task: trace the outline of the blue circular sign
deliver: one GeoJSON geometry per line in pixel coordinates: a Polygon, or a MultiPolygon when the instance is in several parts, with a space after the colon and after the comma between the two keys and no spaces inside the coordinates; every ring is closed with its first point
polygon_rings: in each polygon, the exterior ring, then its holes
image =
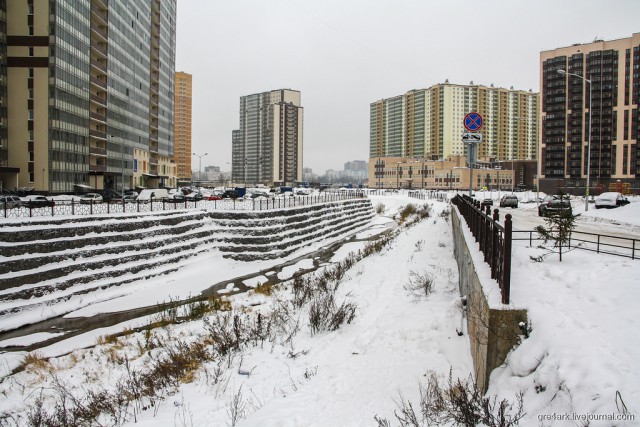
{"type": "Polygon", "coordinates": [[[471,132],[475,132],[481,129],[483,124],[483,118],[479,113],[475,112],[471,112],[466,114],[464,118],[464,128],[471,132]]]}

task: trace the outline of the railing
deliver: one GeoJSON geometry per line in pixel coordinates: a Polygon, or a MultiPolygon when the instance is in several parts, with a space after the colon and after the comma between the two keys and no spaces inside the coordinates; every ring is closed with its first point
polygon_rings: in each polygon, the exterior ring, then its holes
{"type": "MultiPolygon", "coordinates": [[[[595,252],[599,254],[606,254],[630,258],[633,260],[640,259],[640,239],[584,232],[573,230],[569,239],[568,248],[580,249],[595,252]]],[[[518,231],[513,231],[514,235],[513,240],[522,241],[528,241],[531,247],[534,241],[543,240],[537,231],[533,230],[527,231],[523,229],[518,231]]]]}
{"type": "Polygon", "coordinates": [[[447,193],[435,190],[408,190],[408,196],[412,198],[416,198],[420,200],[436,200],[442,202],[448,202],[450,201],[447,193]]]}
{"type": "Polygon", "coordinates": [[[491,216],[491,207],[487,206],[484,213],[479,201],[471,199],[468,195],[456,195],[451,201],[458,209],[470,229],[484,256],[484,261],[488,263],[491,269],[491,277],[497,281],[501,290],[502,304],[508,304],[510,299],[511,250],[512,246],[512,223],[510,213],[505,216],[504,226],[499,224],[499,211],[495,208],[491,216]]]}
{"type": "Polygon", "coordinates": [[[315,196],[295,196],[266,198],[207,200],[176,202],[154,199],[147,201],[128,201],[120,199],[109,202],[79,202],[74,200],[64,201],[58,201],[52,206],[30,207],[26,205],[21,207],[7,208],[0,208],[1,218],[24,218],[40,216],[75,215],[90,215],[120,213],[129,213],[163,211],[186,209],[215,210],[257,211],[305,206],[329,202],[365,198],[363,194],[350,192],[348,193],[325,193],[315,196]]]}

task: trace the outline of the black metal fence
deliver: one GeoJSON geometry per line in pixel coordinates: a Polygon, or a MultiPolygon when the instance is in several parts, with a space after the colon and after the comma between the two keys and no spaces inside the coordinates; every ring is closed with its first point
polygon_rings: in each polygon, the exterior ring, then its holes
{"type": "Polygon", "coordinates": [[[499,223],[499,209],[495,209],[491,215],[491,206],[486,206],[486,211],[480,206],[480,202],[471,198],[467,195],[456,195],[451,202],[456,206],[470,229],[484,256],[484,261],[489,264],[491,271],[491,277],[497,281],[501,290],[502,304],[508,304],[510,299],[511,254],[512,246],[512,222],[510,214],[505,215],[504,226],[499,223]]]}
{"type": "Polygon", "coordinates": [[[0,218],[27,218],[41,216],[74,215],[89,215],[165,211],[189,209],[216,210],[233,210],[256,211],[303,206],[329,202],[363,198],[364,194],[360,192],[324,192],[318,195],[278,197],[265,198],[208,200],[173,202],[166,200],[134,201],[127,201],[119,200],[115,202],[83,203],[73,200],[56,201],[53,205],[36,207],[27,205],[9,208],[0,206],[0,218]]]}
{"type": "MultiPolygon", "coordinates": [[[[640,239],[584,232],[573,230],[568,242],[567,249],[578,249],[590,251],[600,254],[606,254],[625,257],[635,260],[640,258],[640,239]]],[[[534,241],[542,240],[538,232],[534,230],[528,231],[524,230],[513,231],[513,240],[523,241],[529,241],[529,245],[532,246],[534,241]]]]}

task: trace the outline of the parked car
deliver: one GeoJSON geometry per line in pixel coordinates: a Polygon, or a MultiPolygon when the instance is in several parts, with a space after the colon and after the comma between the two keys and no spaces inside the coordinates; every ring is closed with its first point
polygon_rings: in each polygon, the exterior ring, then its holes
{"type": "Polygon", "coordinates": [[[481,203],[480,202],[481,208],[483,208],[487,206],[493,206],[493,200],[489,198],[485,198],[481,203]]]}
{"type": "Polygon", "coordinates": [[[103,199],[102,195],[101,195],[97,193],[86,193],[80,197],[80,203],[87,204],[91,204],[102,203],[103,199]]]}
{"type": "Polygon", "coordinates": [[[125,194],[122,198],[121,200],[125,203],[132,203],[136,202],[137,198],[137,192],[134,196],[134,194],[125,194]]]}
{"type": "Polygon", "coordinates": [[[201,192],[197,191],[198,192],[192,192],[183,197],[185,197],[187,201],[198,201],[203,199],[203,196],[201,192]]]}
{"type": "Polygon", "coordinates": [[[186,199],[186,197],[181,193],[175,193],[171,195],[170,196],[163,199],[165,202],[172,203],[184,203],[186,199]]]}
{"type": "Polygon", "coordinates": [[[20,198],[16,196],[0,196],[0,209],[9,209],[18,208],[22,206],[22,202],[20,198]]]}
{"type": "Polygon", "coordinates": [[[233,199],[237,199],[239,196],[238,192],[235,190],[225,190],[221,197],[224,199],[228,198],[233,199]]]}
{"type": "Polygon", "coordinates": [[[207,197],[207,200],[212,201],[216,200],[220,200],[223,198],[219,195],[215,194],[212,194],[207,197]]]}
{"type": "Polygon", "coordinates": [[[27,196],[23,201],[23,206],[26,206],[30,208],[47,207],[51,207],[55,205],[54,201],[49,199],[44,196],[38,195],[34,195],[32,196],[27,196]]]}
{"type": "Polygon", "coordinates": [[[596,209],[605,208],[614,208],[628,204],[629,200],[620,193],[618,192],[605,192],[596,197],[595,201],[595,205],[596,209]]]}
{"type": "Polygon", "coordinates": [[[538,210],[539,216],[546,216],[551,215],[558,214],[562,212],[567,212],[572,213],[572,209],[570,201],[569,196],[565,195],[547,195],[542,201],[539,205],[538,210]]]}
{"type": "Polygon", "coordinates": [[[513,195],[505,195],[501,198],[500,203],[500,207],[503,208],[509,207],[513,208],[517,208],[518,206],[518,200],[517,196],[513,195]]]}
{"type": "Polygon", "coordinates": [[[143,202],[148,202],[152,200],[155,201],[159,201],[170,196],[166,188],[158,188],[156,189],[145,189],[141,191],[136,200],[143,202]]]}

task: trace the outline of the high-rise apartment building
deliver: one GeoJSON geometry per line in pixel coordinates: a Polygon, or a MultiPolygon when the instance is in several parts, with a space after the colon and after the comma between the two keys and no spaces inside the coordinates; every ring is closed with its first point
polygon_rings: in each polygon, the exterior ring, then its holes
{"type": "Polygon", "coordinates": [[[587,44],[577,44],[540,53],[541,109],[541,132],[539,148],[540,170],[540,186],[543,191],[554,193],[559,186],[585,190],[588,169],[590,186],[596,190],[607,190],[610,183],[628,183],[636,188],[640,185],[638,163],[640,159],[640,151],[637,141],[640,125],[638,117],[638,105],[640,101],[640,33],[634,33],[632,37],[609,41],[598,40],[587,44]]]}
{"type": "Polygon", "coordinates": [[[377,101],[370,105],[370,157],[423,157],[431,159],[440,159],[453,155],[461,155],[466,151],[461,136],[466,131],[463,124],[464,116],[473,111],[480,113],[484,118],[483,141],[479,146],[478,157],[494,157],[499,160],[535,159],[538,134],[538,94],[533,92],[474,85],[452,85],[448,81],[426,89],[412,90],[403,95],[377,101]]]}
{"type": "Polygon", "coordinates": [[[175,140],[174,149],[174,158],[176,166],[178,180],[182,180],[186,181],[191,180],[192,168],[191,169],[192,148],[192,75],[184,72],[176,72],[175,81],[175,111],[174,118],[175,122],[174,131],[175,140]]]}
{"type": "Polygon", "coordinates": [[[282,89],[240,97],[240,112],[239,129],[232,132],[232,179],[236,184],[253,185],[294,185],[302,180],[303,128],[303,109],[299,90],[282,89]]]}
{"type": "Polygon", "coordinates": [[[176,4],[175,0],[5,0],[0,3],[0,22],[7,22],[0,38],[6,37],[6,68],[0,69],[0,93],[5,82],[10,89],[6,95],[7,137],[0,147],[0,178],[4,188],[32,187],[39,191],[62,192],[74,191],[78,185],[87,185],[97,189],[109,188],[120,189],[169,185],[175,180],[175,164],[173,160],[173,137],[176,4]]]}

